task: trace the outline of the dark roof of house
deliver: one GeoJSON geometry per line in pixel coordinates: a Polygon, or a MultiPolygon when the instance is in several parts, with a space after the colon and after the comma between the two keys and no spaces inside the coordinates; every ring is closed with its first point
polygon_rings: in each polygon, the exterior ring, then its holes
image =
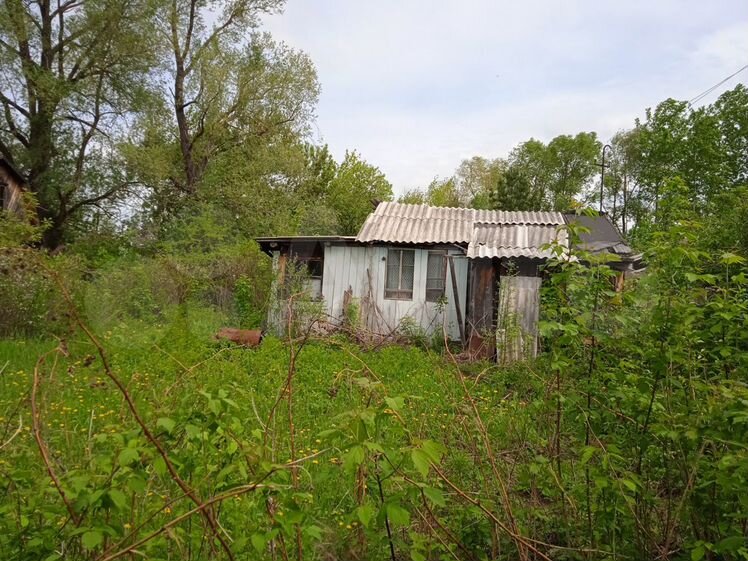
{"type": "Polygon", "coordinates": [[[564,218],[567,224],[577,224],[589,231],[578,232],[579,240],[578,245],[580,249],[594,252],[603,250],[620,255],[629,255],[634,253],[632,249],[626,243],[624,239],[616,227],[609,218],[607,214],[592,216],[580,214],[565,213],[564,218]]]}

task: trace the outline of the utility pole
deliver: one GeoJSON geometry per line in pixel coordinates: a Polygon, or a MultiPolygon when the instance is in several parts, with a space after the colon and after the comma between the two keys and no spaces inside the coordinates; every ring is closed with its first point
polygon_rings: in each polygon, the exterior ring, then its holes
{"type": "Polygon", "coordinates": [[[603,211],[604,186],[605,168],[605,153],[606,149],[613,149],[608,143],[602,149],[602,160],[600,164],[601,170],[601,181],[600,192],[599,211],[601,215],[603,211]]]}
{"type": "Polygon", "coordinates": [[[623,183],[623,196],[622,219],[622,230],[624,237],[627,232],[627,222],[626,224],[627,217],[626,213],[627,205],[627,195],[628,197],[627,188],[627,174],[624,168],[623,183]]]}

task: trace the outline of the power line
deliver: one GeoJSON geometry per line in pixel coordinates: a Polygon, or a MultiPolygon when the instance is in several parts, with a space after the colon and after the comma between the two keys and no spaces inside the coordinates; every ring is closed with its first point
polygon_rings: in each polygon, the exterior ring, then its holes
{"type": "Polygon", "coordinates": [[[688,100],[688,105],[691,105],[703,99],[708,95],[714,91],[720,86],[731,79],[744,70],[748,69],[748,64],[747,64],[719,82],[698,95],[689,101],[688,100]]]}

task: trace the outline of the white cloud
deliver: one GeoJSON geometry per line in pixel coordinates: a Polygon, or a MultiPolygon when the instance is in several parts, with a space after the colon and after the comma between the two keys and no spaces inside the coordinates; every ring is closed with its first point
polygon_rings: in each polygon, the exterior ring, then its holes
{"type": "Polygon", "coordinates": [[[346,0],[290,0],[284,15],[267,18],[267,27],[279,38],[307,52],[317,65],[322,88],[317,126],[320,136],[340,158],[346,149],[355,149],[385,172],[398,192],[427,184],[436,175],[450,175],[462,159],[473,155],[504,156],[519,141],[532,137],[548,140],[556,135],[594,130],[604,139],[668,96],[689,99],[748,62],[748,10],[742,0],[724,0],[708,3],[691,0],[604,2],[597,0],[530,0],[523,2],[416,0],[357,2],[346,0]]]}

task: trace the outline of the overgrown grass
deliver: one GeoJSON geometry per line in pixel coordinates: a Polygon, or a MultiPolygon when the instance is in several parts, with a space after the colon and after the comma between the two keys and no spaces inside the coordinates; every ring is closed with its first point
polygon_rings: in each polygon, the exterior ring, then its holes
{"type": "MultiPolygon", "coordinates": [[[[1,546],[6,555],[24,558],[61,554],[93,558],[176,497],[173,483],[153,466],[153,453],[140,450],[141,467],[121,461],[124,449],[146,445],[121,395],[107,377],[92,344],[79,333],[64,343],[70,356],[52,355],[40,369],[40,407],[43,435],[62,479],[84,509],[97,512],[88,522],[91,552],[73,545],[76,534],[69,519],[45,471],[32,435],[28,401],[37,357],[59,346],[56,340],[0,340],[0,365],[7,364],[0,381],[0,409],[4,443],[21,423],[23,431],[2,451],[2,476],[5,486],[1,546]],[[119,505],[120,493],[114,493],[115,499],[91,501],[93,494],[120,488],[128,503],[119,505]],[[16,509],[16,499],[26,504],[16,509]]],[[[269,461],[282,465],[290,460],[286,411],[281,412],[265,427],[272,406],[278,399],[288,372],[289,350],[283,341],[267,337],[257,350],[223,345],[211,339],[219,320],[213,314],[182,312],[161,326],[132,322],[118,325],[101,335],[115,374],[125,383],[146,422],[172,446],[173,459],[184,473],[196,478],[217,478],[211,483],[197,482],[214,491],[253,477],[236,471],[253,454],[237,449],[218,460],[213,451],[203,458],[188,456],[185,434],[217,430],[210,423],[219,423],[241,435],[270,434],[269,461]],[[172,422],[187,432],[178,437],[168,434],[172,422]],[[213,407],[218,414],[210,421],[203,413],[213,407]]],[[[370,387],[361,385],[367,378],[377,386],[375,402],[386,396],[408,396],[396,422],[407,425],[413,438],[438,440],[450,448],[448,463],[464,485],[477,477],[473,446],[465,443],[464,401],[452,367],[441,357],[418,348],[384,347],[366,353],[341,338],[308,342],[298,357],[293,399],[296,457],[315,456],[303,464],[301,487],[310,503],[304,517],[313,528],[313,557],[328,558],[357,548],[361,520],[354,497],[355,477],[343,464],[346,449],[325,439],[325,433],[341,428],[347,415],[371,402],[370,387]]],[[[472,392],[497,431],[507,400],[506,377],[487,367],[472,392]]],[[[243,525],[232,528],[233,539],[270,535],[275,524],[259,507],[254,516],[242,517],[243,525]]],[[[149,545],[155,557],[177,555],[178,547],[155,539],[149,545]]],[[[366,551],[373,559],[388,553],[381,535],[367,543],[366,551]]],[[[380,434],[382,446],[402,445],[402,431],[380,434]]],[[[246,559],[255,558],[260,552],[249,546],[236,548],[246,559]]],[[[164,511],[145,526],[154,528],[169,518],[164,511]]],[[[184,512],[188,506],[184,499],[167,508],[172,512],[184,512]]],[[[408,541],[407,532],[400,530],[395,542],[408,541]]],[[[384,488],[403,485],[399,477],[384,488]]],[[[226,441],[216,445],[226,453],[226,441]]]]}
{"type": "Polygon", "coordinates": [[[748,446],[748,300],[744,258],[727,253],[709,262],[679,240],[665,240],[647,277],[623,295],[610,292],[609,269],[566,263],[546,282],[541,325],[545,351],[537,360],[504,368],[486,364],[456,364],[450,356],[414,346],[361,349],[342,337],[266,339],[258,349],[244,349],[217,342],[212,336],[228,316],[218,308],[183,299],[155,314],[95,323],[94,329],[111,367],[107,369],[94,341],[77,326],[63,339],[0,339],[0,558],[21,560],[206,559],[318,559],[507,560],[748,559],[748,446]],[[32,394],[37,407],[38,431],[32,430],[32,394]]]}

